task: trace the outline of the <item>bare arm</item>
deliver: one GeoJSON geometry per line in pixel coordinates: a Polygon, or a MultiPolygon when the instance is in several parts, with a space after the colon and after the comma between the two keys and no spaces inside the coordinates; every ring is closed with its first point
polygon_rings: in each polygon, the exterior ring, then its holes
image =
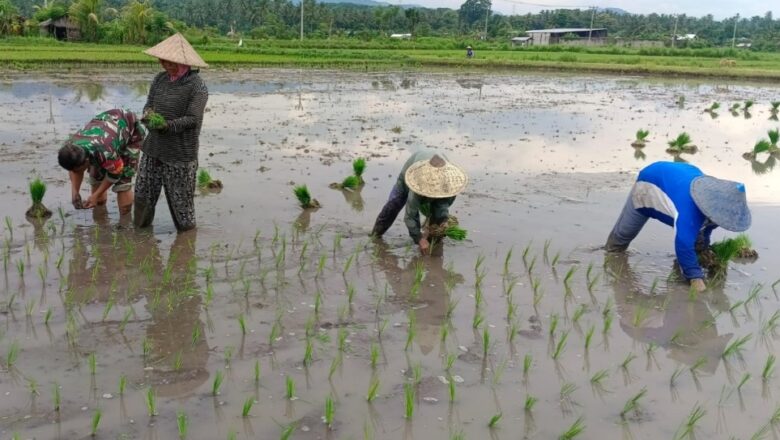
{"type": "Polygon", "coordinates": [[[69,171],[69,176],[71,184],[71,192],[72,196],[71,199],[75,209],[83,209],[80,193],[80,188],[83,181],[84,170],[79,172],[75,171],[69,171]]]}

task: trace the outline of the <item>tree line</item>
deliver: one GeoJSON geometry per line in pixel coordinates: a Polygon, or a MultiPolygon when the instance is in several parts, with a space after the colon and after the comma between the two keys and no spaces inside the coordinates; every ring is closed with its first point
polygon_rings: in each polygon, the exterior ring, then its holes
{"type": "Polygon", "coordinates": [[[696,38],[675,43],[695,47],[727,46],[736,41],[749,43],[753,50],[780,51],[780,20],[773,19],[771,11],[762,16],[746,17],[736,16],[717,21],[712,15],[694,17],[685,15],[653,14],[642,15],[602,10],[556,9],[533,14],[507,15],[491,12],[491,0],[466,0],[458,10],[443,8],[404,8],[397,6],[376,6],[340,3],[321,3],[311,0],[153,0],[0,0],[0,35],[32,35],[38,33],[37,24],[51,18],[56,19],[67,15],[79,26],[83,40],[101,42],[150,44],[160,40],[175,30],[182,31],[190,37],[206,42],[211,38],[227,35],[254,38],[294,39],[301,36],[301,1],[303,5],[303,32],[306,38],[356,38],[368,40],[386,37],[392,33],[410,33],[416,37],[430,36],[498,40],[524,35],[526,30],[550,28],[589,27],[592,20],[594,27],[607,28],[611,38],[629,40],[656,40],[671,44],[675,30],[677,35],[696,34],[696,38]]]}

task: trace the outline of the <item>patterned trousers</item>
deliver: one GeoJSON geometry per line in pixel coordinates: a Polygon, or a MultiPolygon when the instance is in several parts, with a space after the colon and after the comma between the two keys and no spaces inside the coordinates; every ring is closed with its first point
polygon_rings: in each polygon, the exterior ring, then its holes
{"type": "Polygon", "coordinates": [[[193,229],[196,225],[194,201],[198,165],[197,161],[173,164],[165,163],[144,154],[141,159],[136,182],[134,209],[134,222],[137,227],[147,227],[151,225],[154,218],[156,205],[163,187],[169,208],[176,229],[181,232],[193,229]]]}
{"type": "Polygon", "coordinates": [[[376,220],[372,231],[372,235],[379,237],[383,235],[392,225],[400,212],[406,204],[408,196],[408,187],[399,180],[396,183],[392,190],[388,200],[379,214],[376,220]]]}

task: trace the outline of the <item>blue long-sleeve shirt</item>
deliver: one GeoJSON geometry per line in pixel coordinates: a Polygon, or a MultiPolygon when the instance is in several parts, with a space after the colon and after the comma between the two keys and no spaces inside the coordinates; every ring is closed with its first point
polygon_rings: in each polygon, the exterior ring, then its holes
{"type": "Polygon", "coordinates": [[[669,162],[656,162],[641,170],[632,194],[632,200],[635,208],[643,214],[667,224],[675,229],[675,250],[678,262],[686,279],[704,278],[704,273],[698,261],[696,249],[697,238],[701,245],[709,246],[711,233],[718,226],[707,221],[707,218],[696,205],[690,193],[691,184],[694,179],[703,175],[702,171],[690,164],[669,162]]]}

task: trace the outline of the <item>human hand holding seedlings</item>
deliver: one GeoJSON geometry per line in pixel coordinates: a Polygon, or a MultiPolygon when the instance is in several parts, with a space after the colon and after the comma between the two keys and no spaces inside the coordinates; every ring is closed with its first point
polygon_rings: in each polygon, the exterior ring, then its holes
{"type": "Polygon", "coordinates": [[[706,286],[703,280],[703,279],[698,278],[696,279],[692,279],[690,282],[691,287],[695,289],[698,292],[702,292],[706,290],[706,286]]]}
{"type": "Polygon", "coordinates": [[[71,183],[72,203],[75,209],[84,209],[84,208],[80,194],[80,190],[81,184],[83,180],[83,176],[85,169],[69,171],[69,175],[71,183]]]}
{"type": "Polygon", "coordinates": [[[428,240],[424,237],[423,236],[418,243],[420,250],[422,254],[427,254],[429,250],[430,246],[430,244],[428,240]]]}
{"type": "Polygon", "coordinates": [[[89,198],[82,204],[83,208],[88,209],[93,208],[99,204],[105,203],[106,199],[106,193],[108,189],[114,184],[110,181],[108,179],[104,179],[97,188],[93,187],[93,191],[89,198]]]}

